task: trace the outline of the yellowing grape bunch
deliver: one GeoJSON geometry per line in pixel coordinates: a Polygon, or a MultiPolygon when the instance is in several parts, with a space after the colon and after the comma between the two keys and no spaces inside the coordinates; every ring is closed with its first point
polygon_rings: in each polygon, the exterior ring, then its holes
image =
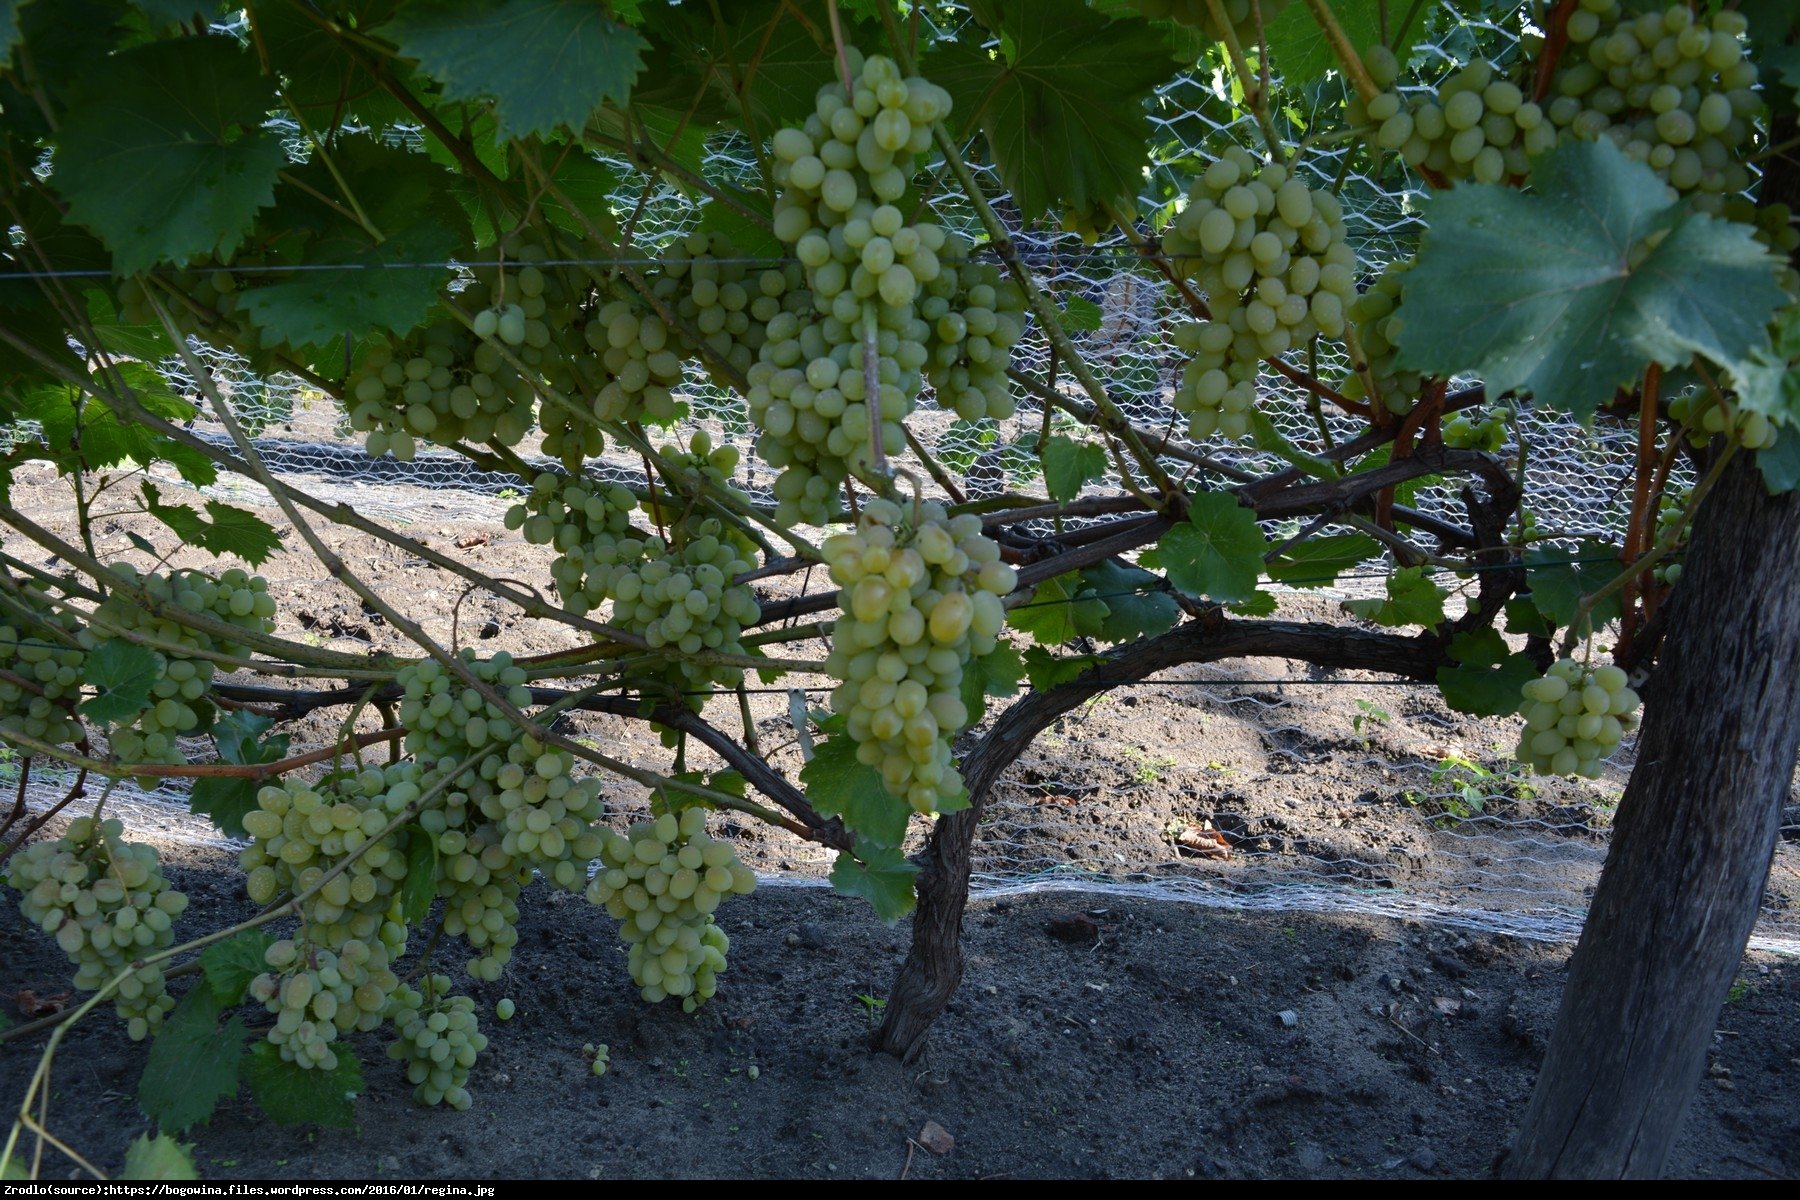
{"type": "Polygon", "coordinates": [[[845,716],[861,762],[878,769],[887,790],[922,814],[938,811],[940,799],[959,795],[964,785],[951,757],[950,742],[970,719],[960,695],[964,668],[971,658],[991,653],[1006,619],[1001,599],[1016,587],[1016,572],[1000,560],[1000,547],[982,534],[980,519],[967,514],[950,519],[940,505],[928,502],[910,509],[881,498],[866,502],[855,531],[830,537],[822,547],[833,581],[840,585],[843,614],[833,628],[827,669],[843,682],[830,694],[831,710],[845,716]]]}
{"type": "Polygon", "coordinates": [[[1603,757],[1613,752],[1625,735],[1638,726],[1640,698],[1628,685],[1627,672],[1611,664],[1590,669],[1566,657],[1553,665],[1545,675],[1522,686],[1525,722],[1516,756],[1539,774],[1577,775],[1591,779],[1601,777],[1603,757]]]}
{"type": "Polygon", "coordinates": [[[587,897],[621,922],[621,938],[630,945],[628,965],[645,1001],[655,1003],[672,996],[681,998],[684,1011],[691,1012],[716,993],[717,975],[725,969],[729,940],[711,916],[724,896],[749,894],[756,886],[755,874],[741,863],[730,843],[712,839],[705,831],[705,809],[688,808],[679,815],[664,813],[652,821],[633,824],[627,835],[612,834],[604,840],[598,872],[589,884],[587,897]]]}
{"type": "Polygon", "coordinates": [[[1336,339],[1344,334],[1347,308],[1355,296],[1357,258],[1347,241],[1340,202],[1330,191],[1313,188],[1284,165],[1260,162],[1241,148],[1231,148],[1194,180],[1187,203],[1163,245],[1182,271],[1195,279],[1211,307],[1212,320],[1180,326],[1174,334],[1177,346],[1192,353],[1174,397],[1174,406],[1189,416],[1191,437],[1240,437],[1249,431],[1258,361],[1306,346],[1316,334],[1336,339]]]}

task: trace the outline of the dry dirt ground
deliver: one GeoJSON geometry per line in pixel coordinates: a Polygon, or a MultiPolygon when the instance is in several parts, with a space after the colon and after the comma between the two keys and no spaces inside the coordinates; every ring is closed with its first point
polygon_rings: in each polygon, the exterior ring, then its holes
{"type": "MultiPolygon", "coordinates": [[[[502,982],[469,986],[493,1043],[471,1078],[472,1111],[419,1110],[377,1034],[359,1040],[367,1081],[354,1130],[279,1128],[241,1099],[190,1135],[207,1178],[815,1177],[1476,1177],[1487,1173],[1521,1113],[1559,1002],[1565,962],[1629,760],[1596,784],[1526,783],[1504,774],[1511,724],[1453,715],[1426,692],[1265,661],[1180,670],[1071,713],[1036,744],[998,787],[977,860],[985,883],[966,920],[967,978],[921,1058],[904,1066],[865,1049],[908,935],[813,883],[829,862],[780,831],[715,820],[769,883],[720,911],[733,948],[720,996],[693,1017],[638,1001],[612,921],[580,899],[536,887],[526,895],[519,952],[502,982]],[[580,1055],[586,1041],[610,1044],[612,1070],[595,1079],[580,1055]],[[1092,922],[1092,938],[1057,938],[1077,914],[1092,922]],[[519,1007],[508,1024],[490,1018],[502,995],[519,1007]],[[951,1141],[921,1136],[929,1121],[951,1141]]],[[[1800,1175],[1800,981],[1796,826],[1791,820],[1770,881],[1760,945],[1746,960],[1670,1168],[1677,1175],[1756,1178],[1800,1175]]],[[[57,1055],[49,1121],[57,1134],[112,1169],[145,1121],[133,1100],[143,1054],[109,1018],[84,1021],[57,1055]]],[[[560,628],[522,621],[394,548],[327,529],[327,541],[435,637],[523,654],[571,644],[560,628]]],[[[543,553],[499,527],[504,501],[451,493],[395,498],[375,486],[347,496],[368,513],[404,513],[403,531],[498,575],[543,580],[543,553]]],[[[232,850],[182,813],[177,792],[118,804],[195,901],[181,928],[195,935],[248,915],[232,850]]],[[[395,635],[299,552],[267,564],[284,636],[347,650],[397,648],[395,635]]],[[[20,990],[55,994],[68,971],[52,942],[24,926],[11,899],[0,905],[0,1012],[20,990]]],[[[629,721],[580,716],[572,730],[607,752],[657,770],[669,764],[653,733],[629,721]]],[[[772,761],[791,774],[800,763],[784,694],[754,696],[756,723],[772,761]]],[[[74,532],[61,486],[23,470],[12,501],[65,537],[74,532]]],[[[0,1113],[16,1108],[42,1040],[0,1044],[0,1113]]],[[[155,531],[126,513],[96,529],[102,557],[129,555],[128,530],[155,531]]],[[[342,711],[299,724],[296,747],[329,740],[342,711]]],[[[1286,597],[1284,612],[1342,619],[1329,599],[1286,597]]],[[[642,793],[621,785],[610,797],[620,821],[642,810],[642,793]]],[[[49,1153],[46,1174],[67,1175],[68,1163],[49,1153]]]]}

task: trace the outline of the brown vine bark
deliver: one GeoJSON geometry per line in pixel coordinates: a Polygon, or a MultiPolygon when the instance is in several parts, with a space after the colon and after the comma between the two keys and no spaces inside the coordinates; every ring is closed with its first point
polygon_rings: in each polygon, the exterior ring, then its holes
{"type": "Polygon", "coordinates": [[[1446,659],[1432,636],[1405,637],[1334,626],[1272,621],[1231,621],[1215,618],[1191,621],[1161,636],[1121,648],[1073,682],[1029,695],[1007,708],[962,767],[971,797],[970,807],[939,821],[920,858],[912,944],[891,990],[884,1022],[874,1038],[875,1048],[908,1060],[922,1048],[927,1031],[948,1003],[962,977],[961,924],[967,901],[972,845],[993,784],[1041,730],[1089,698],[1173,666],[1231,658],[1262,656],[1293,658],[1326,667],[1371,670],[1429,682],[1446,659]]]}
{"type": "Polygon", "coordinates": [[[1771,498],[1746,454],[1704,504],[1680,586],[1671,600],[1665,657],[1651,684],[1636,766],[1622,801],[1602,878],[1575,954],[1548,1054],[1503,1173],[1510,1177],[1642,1178],[1658,1176],[1704,1067],[1707,1047],[1758,911],[1800,739],[1800,493],[1771,498]]]}

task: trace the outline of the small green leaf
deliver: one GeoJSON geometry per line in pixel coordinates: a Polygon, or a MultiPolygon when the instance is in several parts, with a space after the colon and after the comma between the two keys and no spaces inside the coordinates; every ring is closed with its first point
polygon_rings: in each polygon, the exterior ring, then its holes
{"type": "Polygon", "coordinates": [[[840,852],[830,876],[834,889],[842,894],[859,897],[868,901],[885,924],[892,925],[911,911],[917,902],[913,883],[919,869],[908,861],[898,848],[872,845],[858,838],[853,854],[840,852]]]}
{"type": "Polygon", "coordinates": [[[1437,680],[1446,703],[1455,710],[1481,716],[1507,715],[1518,711],[1522,685],[1540,674],[1534,664],[1522,654],[1514,654],[1497,631],[1486,628],[1462,634],[1452,640],[1448,647],[1449,654],[1458,660],[1458,665],[1438,668],[1437,680]]]}
{"type": "Polygon", "coordinates": [[[1133,641],[1167,631],[1179,620],[1180,607],[1164,589],[1161,580],[1151,572],[1111,560],[1081,570],[1076,599],[1103,603],[1107,612],[1092,626],[1091,635],[1103,641],[1116,643],[1133,641]]]}
{"type": "Polygon", "coordinates": [[[322,348],[339,344],[347,331],[360,335],[377,332],[407,335],[438,313],[439,290],[453,275],[447,260],[458,249],[460,238],[433,216],[398,230],[378,245],[367,245],[364,237],[347,234],[313,239],[306,265],[328,268],[277,273],[275,281],[243,291],[239,306],[260,329],[264,347],[322,348]]]}
{"type": "Polygon", "coordinates": [[[1444,591],[1426,575],[1423,567],[1398,568],[1386,581],[1386,599],[1345,600],[1343,607],[1351,613],[1384,626],[1393,627],[1412,625],[1435,626],[1444,620],[1444,591]]]}
{"type": "Polygon", "coordinates": [[[249,985],[256,976],[266,971],[265,951],[276,940],[273,935],[258,929],[250,929],[208,947],[199,957],[207,987],[220,1006],[231,1006],[243,1000],[249,985]]]}
{"type": "Polygon", "coordinates": [[[407,872],[401,887],[401,899],[403,919],[407,924],[416,924],[425,918],[437,893],[438,875],[438,851],[437,838],[416,823],[410,827],[411,833],[407,843],[407,872]]]}
{"type": "Polygon", "coordinates": [[[960,692],[960,698],[969,714],[968,728],[977,724],[985,714],[987,696],[1006,697],[1017,694],[1025,669],[1017,650],[1007,641],[1001,640],[990,654],[971,659],[964,669],[960,692]]]}
{"type": "Polygon", "coordinates": [[[165,1133],[159,1133],[153,1140],[148,1133],[137,1136],[128,1148],[123,1169],[118,1177],[127,1180],[198,1180],[199,1176],[191,1154],[191,1148],[165,1133]]]}
{"type": "Polygon", "coordinates": [[[1334,583],[1338,575],[1356,565],[1377,557],[1381,552],[1381,545],[1363,533],[1314,537],[1291,547],[1265,566],[1270,580],[1298,588],[1327,587],[1334,583]]]}
{"type": "Polygon", "coordinates": [[[221,1001],[208,978],[207,985],[192,987],[166,1019],[149,1050],[138,1088],[139,1107],[165,1132],[179,1134],[194,1125],[208,1122],[219,1102],[236,1095],[239,1085],[239,1068],[249,1031],[240,1018],[234,1018],[221,1030],[217,1022],[225,1004],[241,999],[242,986],[230,1001],[221,1001]]]}
{"type": "Polygon", "coordinates": [[[313,1124],[345,1128],[355,1126],[354,1100],[364,1087],[359,1061],[349,1047],[340,1040],[334,1047],[339,1062],[333,1070],[305,1069],[282,1059],[278,1048],[265,1040],[258,1040],[246,1057],[245,1072],[254,1100],[272,1120],[281,1125],[313,1124]]]}
{"type": "Polygon", "coordinates": [[[1781,261],[1755,239],[1752,227],[1711,217],[1682,206],[1648,166],[1631,160],[1608,138],[1591,142],[1569,139],[1534,164],[1531,193],[1499,185],[1464,184],[1427,200],[1425,242],[1403,285],[1404,322],[1399,335],[1400,365],[1446,376],[1465,371],[1480,375],[1492,396],[1520,390],[1583,421],[1653,362],[1676,369],[1699,355],[1735,373],[1752,370],[1769,345],[1769,318],[1787,298],[1776,277],[1781,261]]]}
{"type": "Polygon", "coordinates": [[[1778,495],[1800,487],[1800,437],[1790,432],[1777,437],[1775,444],[1757,452],[1756,462],[1764,477],[1765,486],[1772,495],[1778,495]]]}
{"type": "MultiPolygon", "coordinates": [[[[1531,598],[1540,613],[1560,627],[1567,627],[1575,620],[1581,596],[1597,591],[1620,573],[1619,548],[1595,541],[1581,541],[1573,553],[1564,548],[1534,547],[1525,553],[1526,579],[1531,598]]],[[[1617,592],[1597,604],[1591,615],[1592,627],[1597,630],[1622,615],[1617,592]]]]}
{"type": "Polygon", "coordinates": [[[1273,614],[1277,608],[1277,602],[1274,595],[1266,591],[1258,590],[1248,600],[1226,606],[1235,615],[1250,617],[1265,617],[1273,614]]]}
{"type": "MultiPolygon", "coordinates": [[[[1329,41],[1306,4],[1294,3],[1266,22],[1265,35],[1273,68],[1288,87],[1298,87],[1317,81],[1329,71],[1340,68],[1329,41]]],[[[1361,52],[1381,40],[1380,0],[1332,0],[1331,10],[1355,51],[1361,52]]],[[[1410,52],[1410,44],[1394,48],[1398,61],[1405,64],[1410,52]]],[[[1414,20],[1410,25],[1415,31],[1424,25],[1424,20],[1414,20]]],[[[1247,54],[1255,48],[1246,45],[1247,54]]]]}
{"type": "Polygon", "coordinates": [[[817,744],[814,755],[804,766],[799,777],[808,800],[821,815],[842,817],[846,827],[871,846],[897,847],[903,841],[911,812],[908,803],[888,793],[877,770],[858,761],[856,743],[846,735],[828,737],[817,744]]]}
{"type": "Polygon", "coordinates": [[[86,658],[82,681],[97,689],[97,694],[78,706],[82,715],[97,723],[107,725],[121,724],[134,717],[147,706],[152,686],[161,675],[163,667],[162,657],[148,647],[116,639],[108,639],[101,642],[86,658]]]}
{"type": "Polygon", "coordinates": [[[184,543],[196,546],[218,556],[233,555],[254,566],[261,565],[282,543],[271,526],[253,513],[213,500],[206,501],[205,508],[209,521],[187,506],[163,504],[158,489],[148,479],[141,485],[149,515],[173,531],[184,543]]]}
{"type": "Polygon", "coordinates": [[[19,11],[30,0],[0,0],[0,72],[4,72],[9,65],[14,47],[20,39],[19,11]]]}
{"type": "Polygon", "coordinates": [[[250,230],[258,210],[272,202],[277,173],[286,161],[281,141],[262,124],[275,101],[270,80],[259,74],[256,59],[229,36],[203,36],[151,42],[110,56],[103,74],[88,81],[61,120],[50,182],[68,199],[71,217],[97,231],[114,254],[117,274],[131,276],[163,262],[182,264],[211,254],[229,258],[250,230]]]}
{"type": "MultiPolygon", "coordinates": [[[[239,765],[277,762],[288,754],[289,736],[285,734],[272,735],[260,743],[257,739],[273,726],[272,720],[240,709],[221,717],[211,729],[221,761],[239,765]]],[[[256,806],[261,785],[255,780],[240,777],[208,776],[197,779],[190,794],[190,811],[210,817],[218,828],[228,836],[247,837],[242,825],[242,817],[256,806]]]]}
{"type": "Polygon", "coordinates": [[[1074,590],[1078,583],[1077,575],[1072,572],[1036,584],[1031,598],[1010,608],[1007,622],[1013,627],[1032,635],[1035,641],[1044,645],[1061,645],[1074,639],[1090,629],[1097,629],[1106,612],[1104,604],[1097,601],[1074,602],[1074,590]]]}
{"type": "Polygon", "coordinates": [[[1037,691],[1047,690],[1074,680],[1101,660],[1095,655],[1056,656],[1040,646],[1031,646],[1024,651],[1022,659],[1030,686],[1037,691]]]}
{"type": "Polygon", "coordinates": [[[1078,443],[1060,434],[1051,437],[1042,449],[1044,475],[1048,492],[1053,499],[1066,503],[1079,495],[1087,482],[1105,477],[1109,466],[1105,448],[1095,443],[1078,443]]]}
{"type": "Polygon", "coordinates": [[[1251,511],[1241,506],[1233,494],[1222,492],[1205,492],[1191,498],[1188,520],[1171,528],[1157,544],[1157,558],[1171,583],[1184,593],[1225,603],[1248,601],[1254,595],[1268,547],[1251,511]]]}
{"type": "Polygon", "coordinates": [[[1504,611],[1507,633],[1548,638],[1554,631],[1554,626],[1546,620],[1529,598],[1516,598],[1508,601],[1504,611]]]}
{"type": "Polygon", "coordinates": [[[650,46],[641,35],[609,18],[604,5],[585,0],[502,0],[477,6],[453,0],[415,0],[379,32],[395,40],[404,56],[418,60],[425,72],[443,84],[445,99],[460,101],[494,98],[500,137],[550,136],[562,125],[579,133],[595,109],[608,99],[623,108],[643,65],[641,56],[650,46]]]}
{"type": "Polygon", "coordinates": [[[1103,321],[1103,310],[1099,305],[1079,295],[1070,295],[1065,298],[1061,320],[1066,332],[1094,332],[1101,328],[1103,321]]]}

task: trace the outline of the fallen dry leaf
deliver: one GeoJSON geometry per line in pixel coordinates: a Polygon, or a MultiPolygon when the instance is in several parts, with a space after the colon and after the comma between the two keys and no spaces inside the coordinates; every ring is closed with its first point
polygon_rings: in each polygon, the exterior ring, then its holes
{"type": "Polygon", "coordinates": [[[32,989],[20,988],[16,994],[15,1001],[18,1010],[22,1016],[31,1019],[49,1015],[63,1011],[70,1000],[70,992],[65,992],[40,998],[32,989]]]}
{"type": "Polygon", "coordinates": [[[941,1156],[951,1151],[955,1143],[954,1137],[935,1121],[927,1121],[915,1140],[926,1149],[934,1154],[941,1156]]]}
{"type": "Polygon", "coordinates": [[[1224,859],[1230,857],[1231,847],[1223,832],[1209,826],[1202,828],[1188,827],[1177,837],[1177,844],[1179,849],[1203,858],[1214,859],[1224,859]]]}
{"type": "Polygon", "coordinates": [[[455,544],[458,549],[468,549],[488,544],[491,540],[491,534],[484,532],[474,532],[456,539],[455,544]]]}

